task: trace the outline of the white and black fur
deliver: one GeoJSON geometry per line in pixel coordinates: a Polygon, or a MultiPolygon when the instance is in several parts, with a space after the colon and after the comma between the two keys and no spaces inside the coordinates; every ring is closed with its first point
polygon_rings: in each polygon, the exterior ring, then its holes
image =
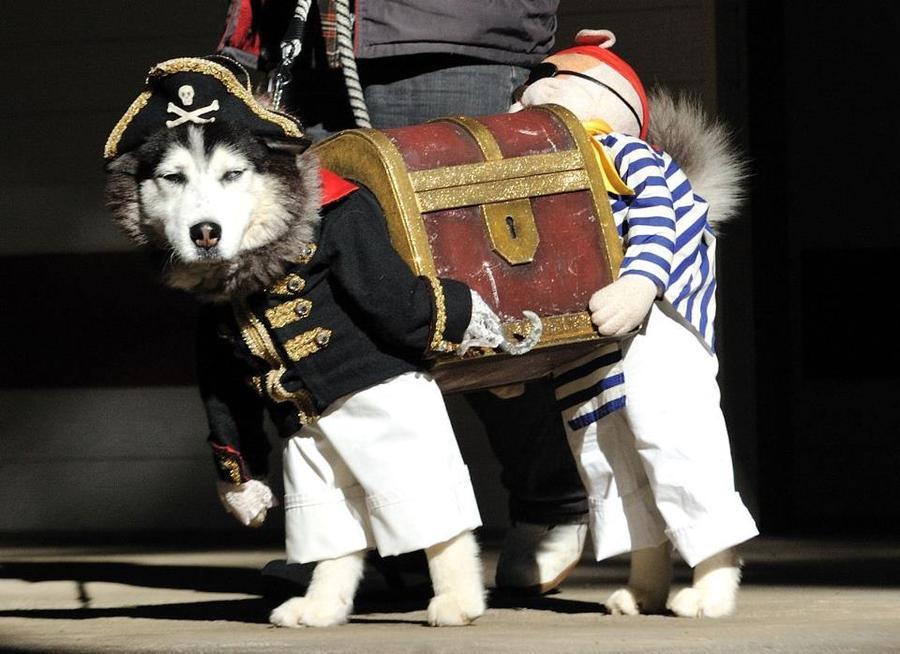
{"type": "Polygon", "coordinates": [[[122,155],[107,165],[107,205],[121,229],[133,240],[170,254],[164,280],[172,287],[192,292],[207,300],[222,301],[263,289],[279,279],[299,248],[316,237],[319,227],[319,176],[312,153],[294,154],[271,149],[248,133],[227,123],[157,131],[136,151],[122,155]],[[206,220],[220,223],[221,241],[209,250],[192,242],[189,228],[206,220]]]}
{"type": "Polygon", "coordinates": [[[698,99],[685,94],[675,95],[663,87],[655,87],[649,93],[650,119],[648,141],[666,151],[681,167],[690,180],[695,192],[706,200],[709,206],[708,221],[718,233],[723,224],[737,216],[744,200],[748,166],[739,149],[735,145],[731,132],[724,124],[709,117],[698,99]]]}
{"type": "MultiPolygon", "coordinates": [[[[305,243],[316,240],[319,228],[320,187],[318,166],[313,155],[271,148],[239,128],[222,122],[201,126],[193,125],[157,132],[134,152],[122,155],[107,165],[107,204],[120,228],[133,240],[168,254],[163,277],[167,285],[188,291],[205,301],[222,302],[264,289],[282,277],[305,243]],[[220,231],[216,244],[191,237],[191,227],[216,222],[220,231]]],[[[426,611],[429,624],[437,626],[468,624],[485,611],[485,593],[477,542],[471,532],[464,532],[453,539],[426,549],[435,595],[426,611]]],[[[363,552],[317,563],[306,596],[290,599],[272,612],[270,622],[280,626],[330,626],[347,622],[363,569],[363,552]]]]}

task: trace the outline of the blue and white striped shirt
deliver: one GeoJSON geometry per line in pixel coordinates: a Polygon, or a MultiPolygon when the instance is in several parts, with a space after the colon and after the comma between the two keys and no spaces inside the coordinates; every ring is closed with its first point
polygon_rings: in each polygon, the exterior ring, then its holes
{"type": "MultiPolygon", "coordinates": [[[[643,275],[655,283],[662,294],[696,331],[714,356],[715,288],[715,235],[708,221],[708,205],[693,189],[685,174],[667,153],[655,150],[641,139],[616,133],[596,136],[609,155],[625,184],[634,191],[634,195],[609,194],[613,217],[625,251],[619,275],[643,275]]],[[[626,401],[621,363],[622,353],[617,343],[611,343],[600,348],[591,355],[554,371],[554,382],[558,402],[563,418],[573,432],[583,429],[625,406],[626,401]]]]}
{"type": "Polygon", "coordinates": [[[708,205],[704,199],[695,194],[685,174],[667,153],[654,150],[646,142],[630,136],[614,133],[599,137],[624,181],[635,192],[634,196],[609,195],[614,219],[626,252],[619,275],[641,274],[652,280],[681,316],[697,330],[712,352],[714,348],[715,288],[715,235],[708,221],[708,205]]]}

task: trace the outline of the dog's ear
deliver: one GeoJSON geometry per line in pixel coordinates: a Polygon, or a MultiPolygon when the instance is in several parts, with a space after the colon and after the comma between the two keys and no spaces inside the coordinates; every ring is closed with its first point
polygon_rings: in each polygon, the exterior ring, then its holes
{"type": "Polygon", "coordinates": [[[108,162],[105,167],[106,173],[115,173],[128,175],[132,177],[136,175],[138,166],[138,161],[135,155],[131,153],[125,153],[108,162]]]}
{"type": "Polygon", "coordinates": [[[132,153],[126,153],[107,163],[106,167],[105,204],[119,227],[130,239],[139,244],[145,243],[147,239],[140,226],[140,212],[138,202],[138,183],[136,178],[138,166],[138,160],[132,153]]]}

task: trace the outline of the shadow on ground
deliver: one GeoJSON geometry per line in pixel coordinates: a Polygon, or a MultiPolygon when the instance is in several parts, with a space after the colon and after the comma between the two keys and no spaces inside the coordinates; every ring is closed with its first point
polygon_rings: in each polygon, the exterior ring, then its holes
{"type": "MultiPolygon", "coordinates": [[[[0,617],[79,620],[114,617],[199,621],[225,621],[266,624],[270,610],[287,597],[303,594],[305,587],[296,580],[308,579],[309,567],[290,566],[290,574],[264,574],[254,568],[206,566],[148,565],[108,561],[25,561],[0,564],[0,579],[12,579],[30,582],[69,581],[79,585],[82,607],[68,609],[10,609],[0,611],[0,617]],[[106,582],[139,587],[248,595],[256,597],[109,608],[92,608],[87,583],[106,582]]],[[[790,557],[790,551],[776,548],[765,559],[749,561],[744,568],[744,585],[774,586],[900,587],[900,559],[894,549],[880,555],[790,557]]],[[[382,622],[379,618],[365,618],[372,614],[424,611],[432,594],[423,557],[407,556],[389,560],[369,558],[370,570],[357,598],[354,621],[367,623],[382,622]]],[[[600,604],[562,598],[552,594],[543,596],[518,596],[492,591],[489,601],[490,608],[520,608],[561,613],[596,613],[604,611],[600,604]]],[[[622,564],[607,566],[588,563],[580,565],[567,583],[576,586],[622,583],[626,575],[622,564]]],[[[682,581],[689,576],[688,568],[679,564],[676,577],[682,581]]]]}
{"type": "Polygon", "coordinates": [[[101,608],[8,610],[0,612],[0,618],[9,617],[55,620],[85,620],[117,617],[188,621],[222,621],[267,624],[269,613],[275,604],[269,600],[260,598],[174,603],[127,607],[101,608]]]}

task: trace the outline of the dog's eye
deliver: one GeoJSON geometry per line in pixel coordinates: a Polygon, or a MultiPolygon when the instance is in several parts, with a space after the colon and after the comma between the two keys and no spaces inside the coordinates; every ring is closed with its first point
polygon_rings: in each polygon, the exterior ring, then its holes
{"type": "Polygon", "coordinates": [[[245,171],[242,169],[237,169],[228,171],[221,177],[221,181],[226,183],[235,181],[243,175],[245,171]]]}
{"type": "Polygon", "coordinates": [[[179,172],[173,172],[160,175],[160,178],[174,184],[183,184],[186,182],[186,178],[184,174],[179,172]]]}

